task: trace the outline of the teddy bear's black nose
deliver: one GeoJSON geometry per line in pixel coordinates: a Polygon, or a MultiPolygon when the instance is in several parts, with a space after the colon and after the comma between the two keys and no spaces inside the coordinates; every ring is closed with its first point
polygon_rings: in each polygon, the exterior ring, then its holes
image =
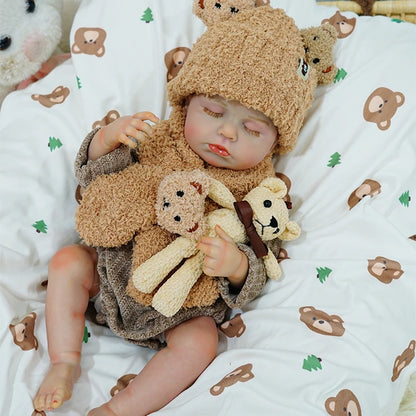
{"type": "Polygon", "coordinates": [[[320,59],[318,58],[314,58],[313,61],[314,64],[316,64],[320,62],[320,59]]]}
{"type": "Polygon", "coordinates": [[[6,35],[0,38],[0,50],[5,50],[9,48],[12,42],[12,38],[6,35]]]}
{"type": "Polygon", "coordinates": [[[230,9],[231,13],[238,13],[239,11],[240,10],[235,7],[231,7],[230,9]]]}

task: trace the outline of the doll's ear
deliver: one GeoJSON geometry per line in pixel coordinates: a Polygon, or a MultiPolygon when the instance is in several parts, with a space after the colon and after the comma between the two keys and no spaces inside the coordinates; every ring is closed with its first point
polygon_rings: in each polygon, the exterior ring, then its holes
{"type": "Polygon", "coordinates": [[[284,241],[290,241],[295,239],[299,237],[301,230],[299,226],[296,222],[292,221],[290,221],[286,224],[286,228],[284,232],[280,235],[279,234],[279,239],[283,240],[284,241]]]}

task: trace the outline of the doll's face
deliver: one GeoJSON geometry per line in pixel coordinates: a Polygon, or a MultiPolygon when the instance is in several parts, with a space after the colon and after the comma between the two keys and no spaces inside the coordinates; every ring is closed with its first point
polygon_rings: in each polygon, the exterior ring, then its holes
{"type": "Polygon", "coordinates": [[[228,101],[219,96],[209,97],[202,95],[196,95],[191,97],[188,105],[184,130],[184,136],[191,149],[205,161],[212,166],[236,170],[242,170],[254,167],[273,151],[277,137],[277,130],[269,118],[259,111],[248,108],[236,101],[228,101]]]}

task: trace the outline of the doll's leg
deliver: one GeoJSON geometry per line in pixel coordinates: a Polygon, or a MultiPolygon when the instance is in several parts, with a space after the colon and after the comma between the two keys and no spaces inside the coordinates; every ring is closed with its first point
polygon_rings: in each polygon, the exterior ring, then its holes
{"type": "Polygon", "coordinates": [[[56,253],[49,264],[48,285],[46,299],[46,321],[48,344],[48,349],[51,365],[49,370],[39,389],[34,401],[34,407],[38,410],[51,410],[60,406],[71,397],[74,382],[78,379],[80,372],[81,348],[85,325],[85,319],[84,315],[90,298],[99,291],[99,280],[96,268],[97,262],[97,255],[94,249],[80,245],[65,247],[56,253]]]}
{"type": "Polygon", "coordinates": [[[127,387],[116,395],[107,403],[100,407],[89,412],[87,416],[126,416],[131,415],[134,408],[134,416],[143,416],[162,408],[193,383],[216,356],[218,343],[218,333],[214,320],[209,317],[197,317],[185,322],[170,330],[166,334],[167,347],[157,352],[143,369],[130,383],[127,387]]]}

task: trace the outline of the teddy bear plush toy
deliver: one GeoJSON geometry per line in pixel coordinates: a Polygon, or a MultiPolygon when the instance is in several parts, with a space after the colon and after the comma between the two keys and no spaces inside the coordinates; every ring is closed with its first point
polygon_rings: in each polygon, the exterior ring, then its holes
{"type": "Polygon", "coordinates": [[[201,19],[207,27],[217,22],[226,20],[240,12],[240,11],[270,4],[270,0],[224,0],[220,1],[214,0],[193,0],[193,13],[201,19]]]}
{"type": "Polygon", "coordinates": [[[70,54],[63,54],[59,47],[64,29],[66,39],[72,19],[80,0],[0,0],[0,105],[7,94],[14,90],[23,88],[46,75],[54,68],[65,60],[69,58],[70,54]],[[63,24],[63,13],[65,13],[64,22],[63,24]]]}
{"type": "Polygon", "coordinates": [[[316,70],[319,84],[328,84],[333,82],[338,72],[338,69],[334,62],[333,55],[333,51],[337,38],[337,32],[334,26],[327,23],[320,26],[307,28],[300,31],[305,45],[305,60],[316,70]]]}
{"type": "Polygon", "coordinates": [[[277,279],[281,276],[281,270],[274,255],[263,242],[278,239],[287,241],[295,239],[300,235],[300,228],[297,223],[289,220],[288,210],[283,199],[287,192],[286,186],[282,180],[276,177],[266,178],[246,195],[241,202],[237,202],[231,192],[220,182],[210,177],[201,171],[197,170],[191,172],[178,171],[166,176],[160,184],[157,197],[156,210],[159,225],[172,233],[181,235],[176,240],[135,269],[132,278],[134,286],[145,293],[151,293],[183,259],[188,258],[157,291],[153,297],[152,306],[162,314],[169,317],[174,315],[182,306],[191,288],[202,274],[204,256],[197,248],[197,242],[202,235],[216,236],[215,226],[219,225],[236,243],[247,243],[249,239],[257,256],[263,258],[268,278],[277,279]],[[210,198],[222,207],[205,215],[205,197],[210,198]]]}

